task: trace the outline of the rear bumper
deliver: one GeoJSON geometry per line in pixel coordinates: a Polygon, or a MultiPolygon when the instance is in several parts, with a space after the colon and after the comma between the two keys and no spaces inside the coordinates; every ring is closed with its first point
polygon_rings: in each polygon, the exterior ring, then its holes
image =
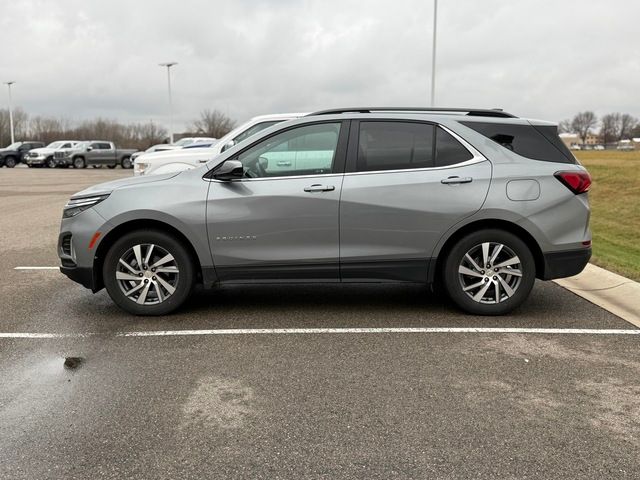
{"type": "Polygon", "coordinates": [[[592,248],[584,248],[584,249],[545,253],[544,256],[544,271],[543,280],[548,280],[568,277],[579,274],[584,269],[592,255],[592,248]]]}

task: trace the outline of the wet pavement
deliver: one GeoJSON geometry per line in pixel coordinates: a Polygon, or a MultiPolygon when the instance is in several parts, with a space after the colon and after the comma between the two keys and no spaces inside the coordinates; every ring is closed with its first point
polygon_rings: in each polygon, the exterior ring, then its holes
{"type": "Polygon", "coordinates": [[[90,184],[132,174],[128,171],[94,170],[0,169],[0,237],[3,247],[0,257],[0,333],[28,333],[22,338],[0,338],[0,478],[536,478],[638,478],[640,474],[640,335],[494,333],[325,333],[162,336],[120,336],[122,332],[173,332],[180,330],[405,327],[489,327],[585,329],[635,329],[631,325],[551,283],[537,283],[529,300],[511,316],[486,318],[462,315],[446,301],[415,285],[304,285],[230,286],[196,292],[185,309],[165,318],[136,318],[117,310],[103,290],[95,295],[53,270],[13,270],[17,266],[57,266],[55,246],[62,207],[70,195],[90,184]],[[59,338],[36,338],[37,333],[69,334],[59,338]]]}

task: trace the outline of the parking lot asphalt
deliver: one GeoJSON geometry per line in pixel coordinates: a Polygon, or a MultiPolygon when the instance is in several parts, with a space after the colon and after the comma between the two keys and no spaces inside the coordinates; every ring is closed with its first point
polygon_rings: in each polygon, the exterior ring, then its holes
{"type": "Polygon", "coordinates": [[[196,292],[186,309],[165,318],[135,318],[116,309],[104,291],[94,295],[54,270],[14,270],[19,266],[57,266],[55,247],[62,207],[71,194],[91,184],[131,175],[131,171],[19,169],[0,169],[0,240],[0,333],[69,334],[59,338],[0,338],[0,478],[638,478],[640,474],[640,335],[472,332],[481,327],[633,330],[633,326],[554,284],[538,282],[529,300],[510,316],[486,318],[462,315],[445,300],[416,285],[302,285],[230,286],[196,292]],[[236,335],[121,336],[122,332],[172,332],[185,330],[354,328],[454,327],[471,329],[461,332],[341,333],[258,333],[254,330],[236,335]],[[82,357],[78,369],[64,369],[64,358],[82,357]]]}

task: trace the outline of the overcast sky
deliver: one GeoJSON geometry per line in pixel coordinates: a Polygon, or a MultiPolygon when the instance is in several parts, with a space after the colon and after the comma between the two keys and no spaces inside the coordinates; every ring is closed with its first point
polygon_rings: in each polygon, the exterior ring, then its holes
{"type": "MultiPolygon", "coordinates": [[[[0,81],[14,80],[14,102],[32,114],[63,116],[76,120],[100,116],[126,121],[168,121],[166,71],[156,64],[169,60],[180,62],[171,70],[177,131],[205,108],[218,108],[240,122],[253,115],[361,105],[423,106],[429,103],[433,0],[201,0],[0,0],[0,81]]],[[[517,115],[558,121],[586,108],[601,114],[620,110],[640,117],[640,0],[439,0],[436,104],[440,106],[501,107],[517,115]]],[[[6,86],[1,105],[6,107],[6,86]]]]}

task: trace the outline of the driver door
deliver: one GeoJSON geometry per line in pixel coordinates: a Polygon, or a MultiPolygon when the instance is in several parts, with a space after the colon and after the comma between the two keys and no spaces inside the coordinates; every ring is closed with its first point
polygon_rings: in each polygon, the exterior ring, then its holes
{"type": "Polygon", "coordinates": [[[308,280],[339,281],[339,200],[342,186],[349,122],[333,121],[293,126],[258,141],[233,157],[243,164],[244,178],[233,181],[211,180],[207,204],[207,221],[209,240],[217,275],[220,281],[303,281],[308,280]]]}

